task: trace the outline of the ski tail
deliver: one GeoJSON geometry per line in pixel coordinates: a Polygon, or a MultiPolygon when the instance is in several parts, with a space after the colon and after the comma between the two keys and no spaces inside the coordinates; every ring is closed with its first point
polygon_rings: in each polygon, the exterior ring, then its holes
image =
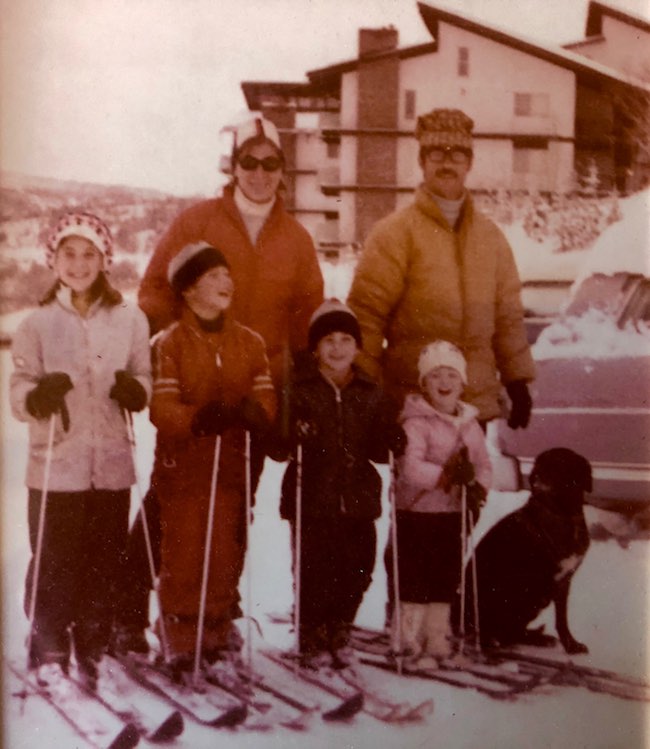
{"type": "Polygon", "coordinates": [[[182,715],[179,711],[175,710],[149,735],[145,738],[152,743],[165,743],[173,740],[183,733],[184,727],[184,720],[182,715]]]}
{"type": "Polygon", "coordinates": [[[327,712],[322,713],[323,720],[330,722],[349,720],[362,710],[364,705],[364,698],[362,693],[359,692],[346,699],[335,708],[327,712]]]}

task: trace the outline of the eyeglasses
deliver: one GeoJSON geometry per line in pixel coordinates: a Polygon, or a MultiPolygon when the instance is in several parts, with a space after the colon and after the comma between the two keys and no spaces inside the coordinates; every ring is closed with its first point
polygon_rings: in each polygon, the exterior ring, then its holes
{"type": "Polygon", "coordinates": [[[259,159],[249,154],[247,154],[238,159],[238,162],[242,169],[246,171],[255,171],[260,165],[265,172],[274,172],[278,170],[282,167],[282,160],[275,156],[269,156],[262,159],[259,159]]]}
{"type": "Polygon", "coordinates": [[[455,147],[447,147],[443,148],[433,148],[426,151],[424,158],[430,162],[439,164],[444,162],[445,158],[449,158],[452,163],[457,164],[467,164],[471,157],[471,152],[466,149],[455,147]]]}

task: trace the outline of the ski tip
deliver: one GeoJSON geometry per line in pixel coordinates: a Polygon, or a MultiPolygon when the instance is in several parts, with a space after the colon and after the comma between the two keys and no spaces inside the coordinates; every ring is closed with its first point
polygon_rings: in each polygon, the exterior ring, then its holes
{"type": "Polygon", "coordinates": [[[323,721],[341,721],[348,720],[355,716],[363,708],[364,702],[363,692],[358,692],[343,702],[334,709],[322,714],[323,721]]]}
{"type": "Polygon", "coordinates": [[[140,737],[140,733],[135,725],[128,722],[113,741],[106,749],[133,749],[139,743],[140,737]]]}
{"type": "Polygon", "coordinates": [[[209,724],[215,727],[234,727],[245,721],[248,715],[248,709],[247,705],[242,703],[229,708],[209,724]]]}
{"type": "Polygon", "coordinates": [[[182,734],[184,727],[184,720],[182,714],[178,711],[173,711],[166,719],[151,735],[147,736],[147,740],[152,743],[164,743],[172,740],[182,734]]]}
{"type": "Polygon", "coordinates": [[[434,711],[434,701],[431,699],[423,702],[415,706],[409,711],[405,717],[406,720],[411,721],[420,721],[432,715],[434,711]]]}

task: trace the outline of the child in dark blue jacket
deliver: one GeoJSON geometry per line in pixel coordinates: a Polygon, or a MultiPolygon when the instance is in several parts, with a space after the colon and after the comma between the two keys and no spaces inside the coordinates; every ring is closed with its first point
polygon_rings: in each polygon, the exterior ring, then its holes
{"type": "Polygon", "coordinates": [[[280,515],[291,522],[294,544],[296,539],[297,445],[302,445],[300,566],[294,563],[294,572],[300,574],[300,650],[303,664],[313,666],[331,660],[335,666],[343,666],[348,660],[347,645],[350,627],[372,578],[376,551],[375,521],[381,514],[381,479],[372,462],[386,462],[389,449],[401,451],[404,433],[395,423],[396,412],[376,383],[353,363],[361,344],[360,325],[351,310],[337,300],[327,300],[315,312],[310,322],[309,347],[315,361],[294,379],[290,403],[290,433],[294,435],[291,459],[283,480],[280,515]]]}

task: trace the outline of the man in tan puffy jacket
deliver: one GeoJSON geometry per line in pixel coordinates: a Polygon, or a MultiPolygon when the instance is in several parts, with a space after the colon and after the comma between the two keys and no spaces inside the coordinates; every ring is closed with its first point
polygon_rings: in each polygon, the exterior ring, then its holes
{"type": "Polygon", "coordinates": [[[532,405],[527,385],[534,377],[534,367],[523,323],[523,310],[520,297],[520,281],[510,246],[497,225],[476,210],[464,184],[472,163],[472,120],[460,110],[437,109],[418,118],[416,134],[420,147],[419,160],[424,180],[416,191],[414,203],[378,221],[368,237],[354,277],[348,303],[360,320],[364,350],[359,363],[373,375],[381,375],[386,391],[401,399],[407,392],[417,390],[417,363],[420,350],[434,339],[446,339],[460,347],[468,364],[468,383],[464,398],[479,409],[479,418],[483,423],[500,415],[499,395],[504,384],[511,401],[509,426],[526,428],[532,405]]]}

